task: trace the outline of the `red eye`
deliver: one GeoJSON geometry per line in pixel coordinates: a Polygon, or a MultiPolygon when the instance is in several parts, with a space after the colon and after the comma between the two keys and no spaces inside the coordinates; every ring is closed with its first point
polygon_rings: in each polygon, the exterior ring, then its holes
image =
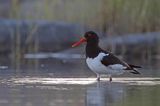
{"type": "Polygon", "coordinates": [[[87,35],[90,37],[93,35],[89,34],[87,35]]]}
{"type": "Polygon", "coordinates": [[[89,34],[90,39],[91,38],[95,38],[95,35],[91,34],[89,34]]]}

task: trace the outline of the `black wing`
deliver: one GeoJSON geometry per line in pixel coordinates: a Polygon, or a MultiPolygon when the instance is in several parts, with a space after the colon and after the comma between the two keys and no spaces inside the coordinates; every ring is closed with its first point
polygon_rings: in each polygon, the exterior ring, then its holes
{"type": "Polygon", "coordinates": [[[129,72],[132,72],[130,73],[137,74],[141,74],[134,68],[142,68],[140,66],[130,65],[129,65],[123,61],[119,59],[119,58],[115,56],[111,53],[109,53],[109,55],[103,57],[103,59],[101,61],[102,64],[106,66],[112,65],[115,64],[120,64],[124,66],[126,68],[123,70],[133,70],[129,72]]]}
{"type": "Polygon", "coordinates": [[[143,67],[135,65],[129,64],[128,64],[130,67],[135,68],[141,68],[143,67]]]}
{"type": "Polygon", "coordinates": [[[109,55],[104,56],[101,61],[102,64],[106,66],[117,64],[120,64],[127,68],[131,68],[130,67],[128,64],[121,60],[117,57],[112,54],[113,53],[108,53],[109,55]]]}

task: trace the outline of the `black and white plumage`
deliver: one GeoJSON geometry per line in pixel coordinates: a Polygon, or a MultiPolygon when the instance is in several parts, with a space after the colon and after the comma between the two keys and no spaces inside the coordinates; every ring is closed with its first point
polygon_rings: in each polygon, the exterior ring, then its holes
{"type": "Polygon", "coordinates": [[[141,68],[140,66],[132,65],[128,64],[125,62],[121,60],[117,57],[111,53],[107,51],[105,51],[99,47],[98,42],[99,44],[99,39],[98,35],[94,32],[93,31],[89,31],[85,33],[84,38],[80,38],[82,39],[71,46],[74,47],[79,45],[83,42],[87,42],[86,49],[86,62],[88,66],[91,70],[97,74],[97,80],[100,81],[100,75],[106,74],[109,75],[110,79],[111,82],[112,80],[112,75],[117,75],[122,74],[126,71],[127,71],[134,74],[141,74],[135,69],[137,68],[141,68]]]}

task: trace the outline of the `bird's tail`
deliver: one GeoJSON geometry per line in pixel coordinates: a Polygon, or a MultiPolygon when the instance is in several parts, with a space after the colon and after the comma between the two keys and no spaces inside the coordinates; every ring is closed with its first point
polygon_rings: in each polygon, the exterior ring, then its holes
{"type": "Polygon", "coordinates": [[[130,64],[127,64],[132,68],[143,68],[140,66],[130,64]]]}
{"type": "Polygon", "coordinates": [[[135,69],[134,69],[130,72],[133,74],[140,74],[140,72],[139,72],[135,69]]]}
{"type": "Polygon", "coordinates": [[[140,66],[129,64],[127,64],[130,66],[125,70],[131,70],[130,73],[135,74],[139,74],[141,73],[137,71],[136,68],[143,68],[140,66]]]}

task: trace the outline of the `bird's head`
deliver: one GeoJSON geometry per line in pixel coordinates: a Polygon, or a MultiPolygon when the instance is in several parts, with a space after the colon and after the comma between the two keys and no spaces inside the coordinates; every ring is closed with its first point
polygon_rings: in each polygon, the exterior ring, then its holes
{"type": "Polygon", "coordinates": [[[85,33],[84,36],[85,37],[83,37],[77,42],[72,45],[72,47],[74,47],[78,46],[84,42],[88,42],[86,43],[91,44],[95,45],[93,44],[98,44],[99,40],[99,39],[98,35],[94,32],[93,31],[89,31],[85,33]]]}

